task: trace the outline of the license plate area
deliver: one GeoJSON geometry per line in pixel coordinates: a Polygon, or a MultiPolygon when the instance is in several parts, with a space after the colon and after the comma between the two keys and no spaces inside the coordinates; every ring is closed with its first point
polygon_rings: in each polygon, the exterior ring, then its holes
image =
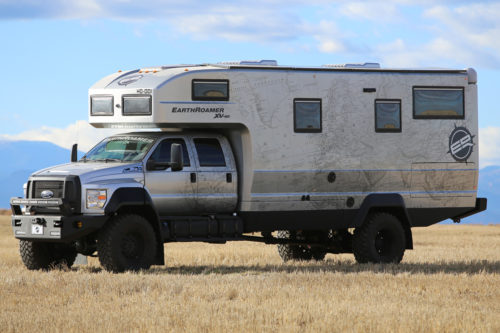
{"type": "Polygon", "coordinates": [[[31,231],[32,235],[43,235],[44,231],[44,227],[42,225],[38,225],[32,225],[31,227],[31,231]]]}

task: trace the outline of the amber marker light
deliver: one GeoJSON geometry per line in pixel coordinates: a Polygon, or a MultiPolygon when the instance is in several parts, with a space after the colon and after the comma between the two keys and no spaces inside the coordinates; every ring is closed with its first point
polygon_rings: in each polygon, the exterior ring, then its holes
{"type": "Polygon", "coordinates": [[[80,229],[81,228],[83,227],[83,222],[81,221],[77,221],[75,224],[76,227],[80,229]]]}

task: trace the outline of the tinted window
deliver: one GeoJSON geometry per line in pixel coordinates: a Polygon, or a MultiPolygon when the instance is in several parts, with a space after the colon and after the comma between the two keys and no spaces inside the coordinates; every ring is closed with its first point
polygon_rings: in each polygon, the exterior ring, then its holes
{"type": "Polygon", "coordinates": [[[192,80],[192,100],[206,100],[225,101],[229,100],[229,80],[192,80]]]}
{"type": "Polygon", "coordinates": [[[401,132],[401,102],[398,100],[376,100],[375,105],[375,126],[376,132],[401,132]]]}
{"type": "Polygon", "coordinates": [[[439,88],[415,87],[413,90],[413,106],[414,118],[433,119],[431,118],[452,119],[464,119],[464,92],[463,88],[439,88]]]}
{"type": "Polygon", "coordinates": [[[226,166],[224,155],[222,149],[218,140],[213,138],[206,138],[202,139],[194,139],[195,146],[197,151],[200,164],[201,167],[221,167],[226,166]]]}
{"type": "Polygon", "coordinates": [[[190,166],[189,156],[185,142],[183,139],[166,139],[161,142],[153,153],[150,158],[157,162],[171,162],[171,145],[174,143],[181,144],[183,153],[183,162],[184,166],[190,166]]]}
{"type": "Polygon", "coordinates": [[[321,99],[295,99],[294,102],[294,132],[321,132],[322,128],[321,119],[321,99]]]}

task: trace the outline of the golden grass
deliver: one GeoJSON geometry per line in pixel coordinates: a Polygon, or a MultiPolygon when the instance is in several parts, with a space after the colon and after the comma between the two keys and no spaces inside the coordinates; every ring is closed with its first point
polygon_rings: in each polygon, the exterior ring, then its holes
{"type": "Polygon", "coordinates": [[[191,243],[167,245],[165,252],[167,264],[139,273],[111,274],[102,270],[94,257],[88,266],[77,266],[68,271],[32,272],[25,269],[19,258],[16,241],[12,235],[9,217],[0,217],[0,332],[57,331],[61,332],[82,331],[107,331],[235,332],[242,331],[275,332],[500,332],[500,226],[453,225],[414,229],[414,251],[407,251],[401,265],[357,265],[351,255],[328,255],[325,262],[282,264],[274,246],[244,242],[219,245],[191,243]]]}

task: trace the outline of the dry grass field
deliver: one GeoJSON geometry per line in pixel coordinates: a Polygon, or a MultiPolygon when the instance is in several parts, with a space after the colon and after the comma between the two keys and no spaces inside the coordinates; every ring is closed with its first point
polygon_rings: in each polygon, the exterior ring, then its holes
{"type": "Polygon", "coordinates": [[[0,332],[54,331],[59,332],[129,332],[162,331],[185,332],[409,332],[500,332],[500,226],[445,225],[413,230],[415,250],[407,251],[401,265],[357,265],[351,255],[327,255],[326,261],[309,263],[282,263],[274,246],[243,242],[224,245],[209,245],[196,243],[167,245],[165,250],[167,265],[138,273],[111,274],[101,270],[96,259],[92,258],[88,266],[76,266],[68,271],[33,272],[26,270],[19,259],[17,242],[11,234],[9,216],[0,216],[0,332]]]}

